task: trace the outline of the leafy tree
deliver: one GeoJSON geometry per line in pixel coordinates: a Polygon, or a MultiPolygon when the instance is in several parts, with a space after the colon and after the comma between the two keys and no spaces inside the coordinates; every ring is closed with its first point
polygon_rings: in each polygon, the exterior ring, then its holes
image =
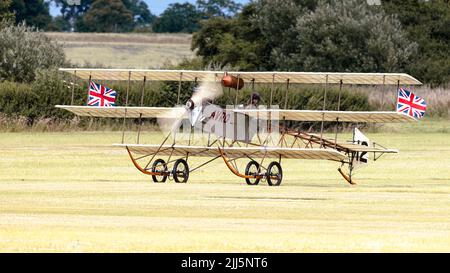
{"type": "MultiPolygon", "coordinates": [[[[85,24],[86,23],[83,18],[93,5],[94,0],[80,0],[80,5],[72,5],[66,0],[52,0],[60,9],[62,18],[55,18],[52,24],[53,28],[61,27],[61,30],[66,31],[69,24],[69,30],[86,31],[91,31],[92,27],[85,24]]],[[[156,16],[152,14],[148,8],[148,5],[142,0],[120,0],[128,11],[129,10],[132,14],[133,26],[129,26],[127,30],[137,27],[143,27],[151,25],[156,16]]]]}
{"type": "Polygon", "coordinates": [[[147,4],[142,0],[123,0],[124,4],[125,5],[127,9],[131,11],[133,15],[133,19],[136,27],[143,26],[147,26],[153,23],[153,22],[156,18],[156,16],[151,13],[149,9],[147,4]]]}
{"type": "Polygon", "coordinates": [[[202,12],[205,19],[215,17],[233,17],[242,7],[242,5],[231,0],[197,0],[196,5],[200,12],[202,12]]]}
{"type": "MultiPolygon", "coordinates": [[[[82,22],[81,17],[87,12],[91,6],[94,0],[79,0],[79,4],[75,5],[71,4],[66,0],[52,0],[56,6],[60,8],[60,12],[62,17],[57,20],[54,20],[53,25],[58,26],[64,27],[63,26],[69,25],[69,30],[75,30],[77,25],[77,24],[82,27],[82,22]],[[65,19],[66,23],[61,21],[65,19]]],[[[66,30],[65,28],[60,30],[66,30]]]]}
{"type": "Polygon", "coordinates": [[[416,44],[408,41],[399,21],[387,15],[377,7],[370,7],[364,0],[332,1],[292,0],[275,1],[261,0],[244,7],[242,12],[235,19],[210,20],[202,24],[200,31],[193,37],[192,48],[197,50],[197,54],[203,57],[205,62],[217,62],[227,65],[237,66],[242,69],[275,70],[317,71],[355,71],[374,72],[397,71],[403,70],[415,50],[416,44]]]}
{"type": "Polygon", "coordinates": [[[268,0],[260,0],[262,1],[257,1],[253,24],[259,26],[263,39],[267,44],[269,51],[265,56],[268,69],[277,69],[277,65],[274,63],[276,56],[283,52],[293,52],[297,46],[297,42],[296,38],[297,34],[296,27],[296,23],[298,19],[314,10],[317,4],[318,0],[278,0],[274,1],[268,0]]]}
{"type": "Polygon", "coordinates": [[[84,31],[99,32],[123,32],[131,30],[133,27],[133,15],[131,11],[127,9],[123,2],[120,0],[95,0],[90,8],[83,17],[84,31]]]}
{"type": "Polygon", "coordinates": [[[14,21],[15,17],[14,13],[10,11],[11,0],[4,0],[0,2],[0,24],[7,24],[7,22],[11,22],[14,21]]]}
{"type": "Polygon", "coordinates": [[[69,21],[67,20],[62,16],[57,16],[53,18],[51,23],[49,25],[47,30],[52,31],[63,31],[67,32],[72,30],[72,27],[69,21]]]}
{"type": "Polygon", "coordinates": [[[199,29],[199,21],[201,17],[201,13],[197,10],[195,6],[187,2],[184,3],[178,3],[170,4],[168,8],[156,19],[153,26],[153,30],[160,33],[165,32],[182,32],[191,33],[199,29]]]}
{"type": "Polygon", "coordinates": [[[37,69],[44,69],[62,66],[65,61],[65,55],[62,46],[53,41],[44,34],[36,31],[34,27],[25,26],[23,23],[17,26],[11,25],[0,30],[0,81],[5,80],[21,82],[29,82],[34,81],[37,69]]]}
{"type": "Polygon", "coordinates": [[[411,56],[415,53],[417,45],[407,39],[407,33],[403,30],[400,22],[392,16],[388,16],[381,10],[369,5],[363,0],[349,0],[345,1],[319,1],[314,11],[297,19],[294,38],[297,45],[290,51],[274,51],[272,56],[276,67],[284,70],[323,71],[383,72],[403,71],[408,63],[411,56]]]}
{"type": "Polygon", "coordinates": [[[416,42],[419,45],[417,54],[412,57],[412,61],[407,68],[408,72],[414,75],[424,81],[433,85],[446,84],[450,83],[450,4],[448,0],[432,0],[427,2],[416,0],[382,0],[382,7],[385,12],[396,16],[407,31],[409,40],[416,42]]]}
{"type": "Polygon", "coordinates": [[[46,29],[51,21],[51,17],[49,11],[49,4],[43,0],[13,0],[10,9],[15,13],[16,19],[16,23],[20,23],[25,21],[27,25],[33,26],[42,29],[46,29]]]}
{"type": "Polygon", "coordinates": [[[270,54],[270,50],[267,45],[268,43],[264,38],[258,25],[253,20],[256,10],[256,5],[250,4],[243,8],[242,12],[232,19],[228,19],[221,17],[212,18],[202,22],[202,26],[200,30],[193,35],[192,46],[192,50],[196,49],[198,55],[203,57],[204,65],[207,65],[211,63],[223,66],[229,64],[240,70],[263,70],[267,69],[267,59],[270,54]]]}

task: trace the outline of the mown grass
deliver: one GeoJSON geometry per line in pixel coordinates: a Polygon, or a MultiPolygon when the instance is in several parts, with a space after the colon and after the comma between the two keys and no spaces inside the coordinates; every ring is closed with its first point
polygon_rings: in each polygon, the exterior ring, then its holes
{"type": "MultiPolygon", "coordinates": [[[[110,147],[110,143],[121,142],[121,132],[23,133],[0,133],[0,251],[59,251],[63,252],[158,251],[233,251],[242,252],[251,251],[298,252],[347,251],[351,252],[370,251],[381,252],[404,251],[450,251],[450,134],[431,129],[424,131],[420,128],[449,126],[443,121],[424,121],[395,132],[374,132],[366,134],[372,139],[388,147],[401,149],[399,154],[384,157],[370,166],[357,172],[358,187],[346,184],[336,171],[338,164],[324,161],[288,160],[283,162],[285,178],[281,187],[271,188],[264,184],[254,187],[246,186],[244,181],[232,175],[219,160],[199,171],[192,173],[188,184],[176,184],[170,181],[164,184],[153,184],[150,178],[139,173],[131,164],[124,150],[110,147]]],[[[155,132],[144,132],[145,142],[159,143],[161,135],[155,132]]],[[[133,134],[126,134],[126,142],[136,141],[133,134]]],[[[191,166],[200,163],[200,158],[190,161],[191,166]]],[[[344,134],[339,138],[344,141],[350,135],[344,134]]]]}
{"type": "Polygon", "coordinates": [[[190,49],[191,39],[191,35],[183,34],[145,34],[139,33],[131,34],[101,33],[47,33],[47,35],[62,44],[68,60],[75,65],[82,66],[91,65],[89,66],[123,68],[140,68],[144,69],[155,68],[160,68],[178,64],[181,60],[192,58],[194,54],[190,49]]]}

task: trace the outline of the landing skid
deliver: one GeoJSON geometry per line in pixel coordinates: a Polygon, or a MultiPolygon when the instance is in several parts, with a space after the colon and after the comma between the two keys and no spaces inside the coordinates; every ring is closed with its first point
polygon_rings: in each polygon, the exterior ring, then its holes
{"type": "Polygon", "coordinates": [[[345,180],[350,184],[352,185],[356,185],[357,183],[353,181],[351,175],[351,170],[349,174],[344,173],[344,171],[340,168],[338,168],[339,173],[340,173],[345,180]]]}

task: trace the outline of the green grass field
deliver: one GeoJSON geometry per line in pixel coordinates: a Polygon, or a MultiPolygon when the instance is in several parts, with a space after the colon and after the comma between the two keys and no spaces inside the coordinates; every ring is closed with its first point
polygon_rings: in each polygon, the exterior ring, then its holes
{"type": "MultiPolygon", "coordinates": [[[[246,186],[244,181],[232,175],[220,160],[197,172],[191,173],[189,184],[175,184],[172,180],[160,185],[152,183],[151,178],[140,173],[132,166],[125,151],[108,145],[121,141],[121,132],[17,133],[0,133],[0,252],[93,252],[162,252],[210,251],[263,252],[387,252],[450,251],[450,147],[449,120],[438,122],[426,121],[394,130],[392,125],[367,135],[372,139],[388,147],[401,149],[399,154],[386,156],[356,174],[357,186],[349,186],[336,171],[338,164],[331,162],[296,160],[284,161],[284,180],[281,187],[268,187],[265,183],[255,187],[246,186]]],[[[158,134],[146,132],[147,140],[157,142],[162,137],[158,134]]],[[[129,141],[133,141],[132,135],[126,135],[129,141]]]]}
{"type": "Polygon", "coordinates": [[[190,50],[191,42],[191,35],[187,34],[177,34],[131,33],[127,34],[107,33],[64,33],[50,32],[45,34],[62,44],[67,58],[71,62],[81,67],[85,66],[87,63],[94,66],[105,66],[115,68],[139,68],[143,69],[156,68],[161,68],[177,64],[184,59],[192,58],[195,54],[190,50]]]}

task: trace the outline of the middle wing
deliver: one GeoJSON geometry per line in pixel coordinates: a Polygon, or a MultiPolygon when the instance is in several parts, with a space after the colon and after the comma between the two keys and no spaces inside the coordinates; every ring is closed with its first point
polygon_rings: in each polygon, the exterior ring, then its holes
{"type": "MultiPolygon", "coordinates": [[[[329,121],[352,122],[382,123],[403,122],[417,121],[413,117],[400,113],[394,112],[360,111],[326,111],[304,110],[263,109],[235,109],[234,112],[265,120],[281,120],[304,121],[329,121]]],[[[54,107],[67,110],[79,116],[118,118],[128,117],[129,118],[188,118],[184,107],[117,107],[76,106],[60,105],[54,107]]]]}
{"type": "Polygon", "coordinates": [[[61,105],[57,105],[55,107],[69,111],[79,116],[97,117],[114,118],[125,118],[123,117],[132,118],[179,118],[188,117],[184,115],[186,112],[184,107],[175,107],[171,108],[167,107],[111,107],[85,106],[75,106],[61,105]]]}
{"type": "Polygon", "coordinates": [[[329,121],[352,122],[380,123],[403,122],[409,122],[417,120],[412,117],[401,113],[393,112],[362,111],[332,111],[298,110],[268,109],[240,109],[238,110],[233,110],[239,113],[246,114],[252,117],[261,119],[274,120],[310,121],[329,121]]]}

